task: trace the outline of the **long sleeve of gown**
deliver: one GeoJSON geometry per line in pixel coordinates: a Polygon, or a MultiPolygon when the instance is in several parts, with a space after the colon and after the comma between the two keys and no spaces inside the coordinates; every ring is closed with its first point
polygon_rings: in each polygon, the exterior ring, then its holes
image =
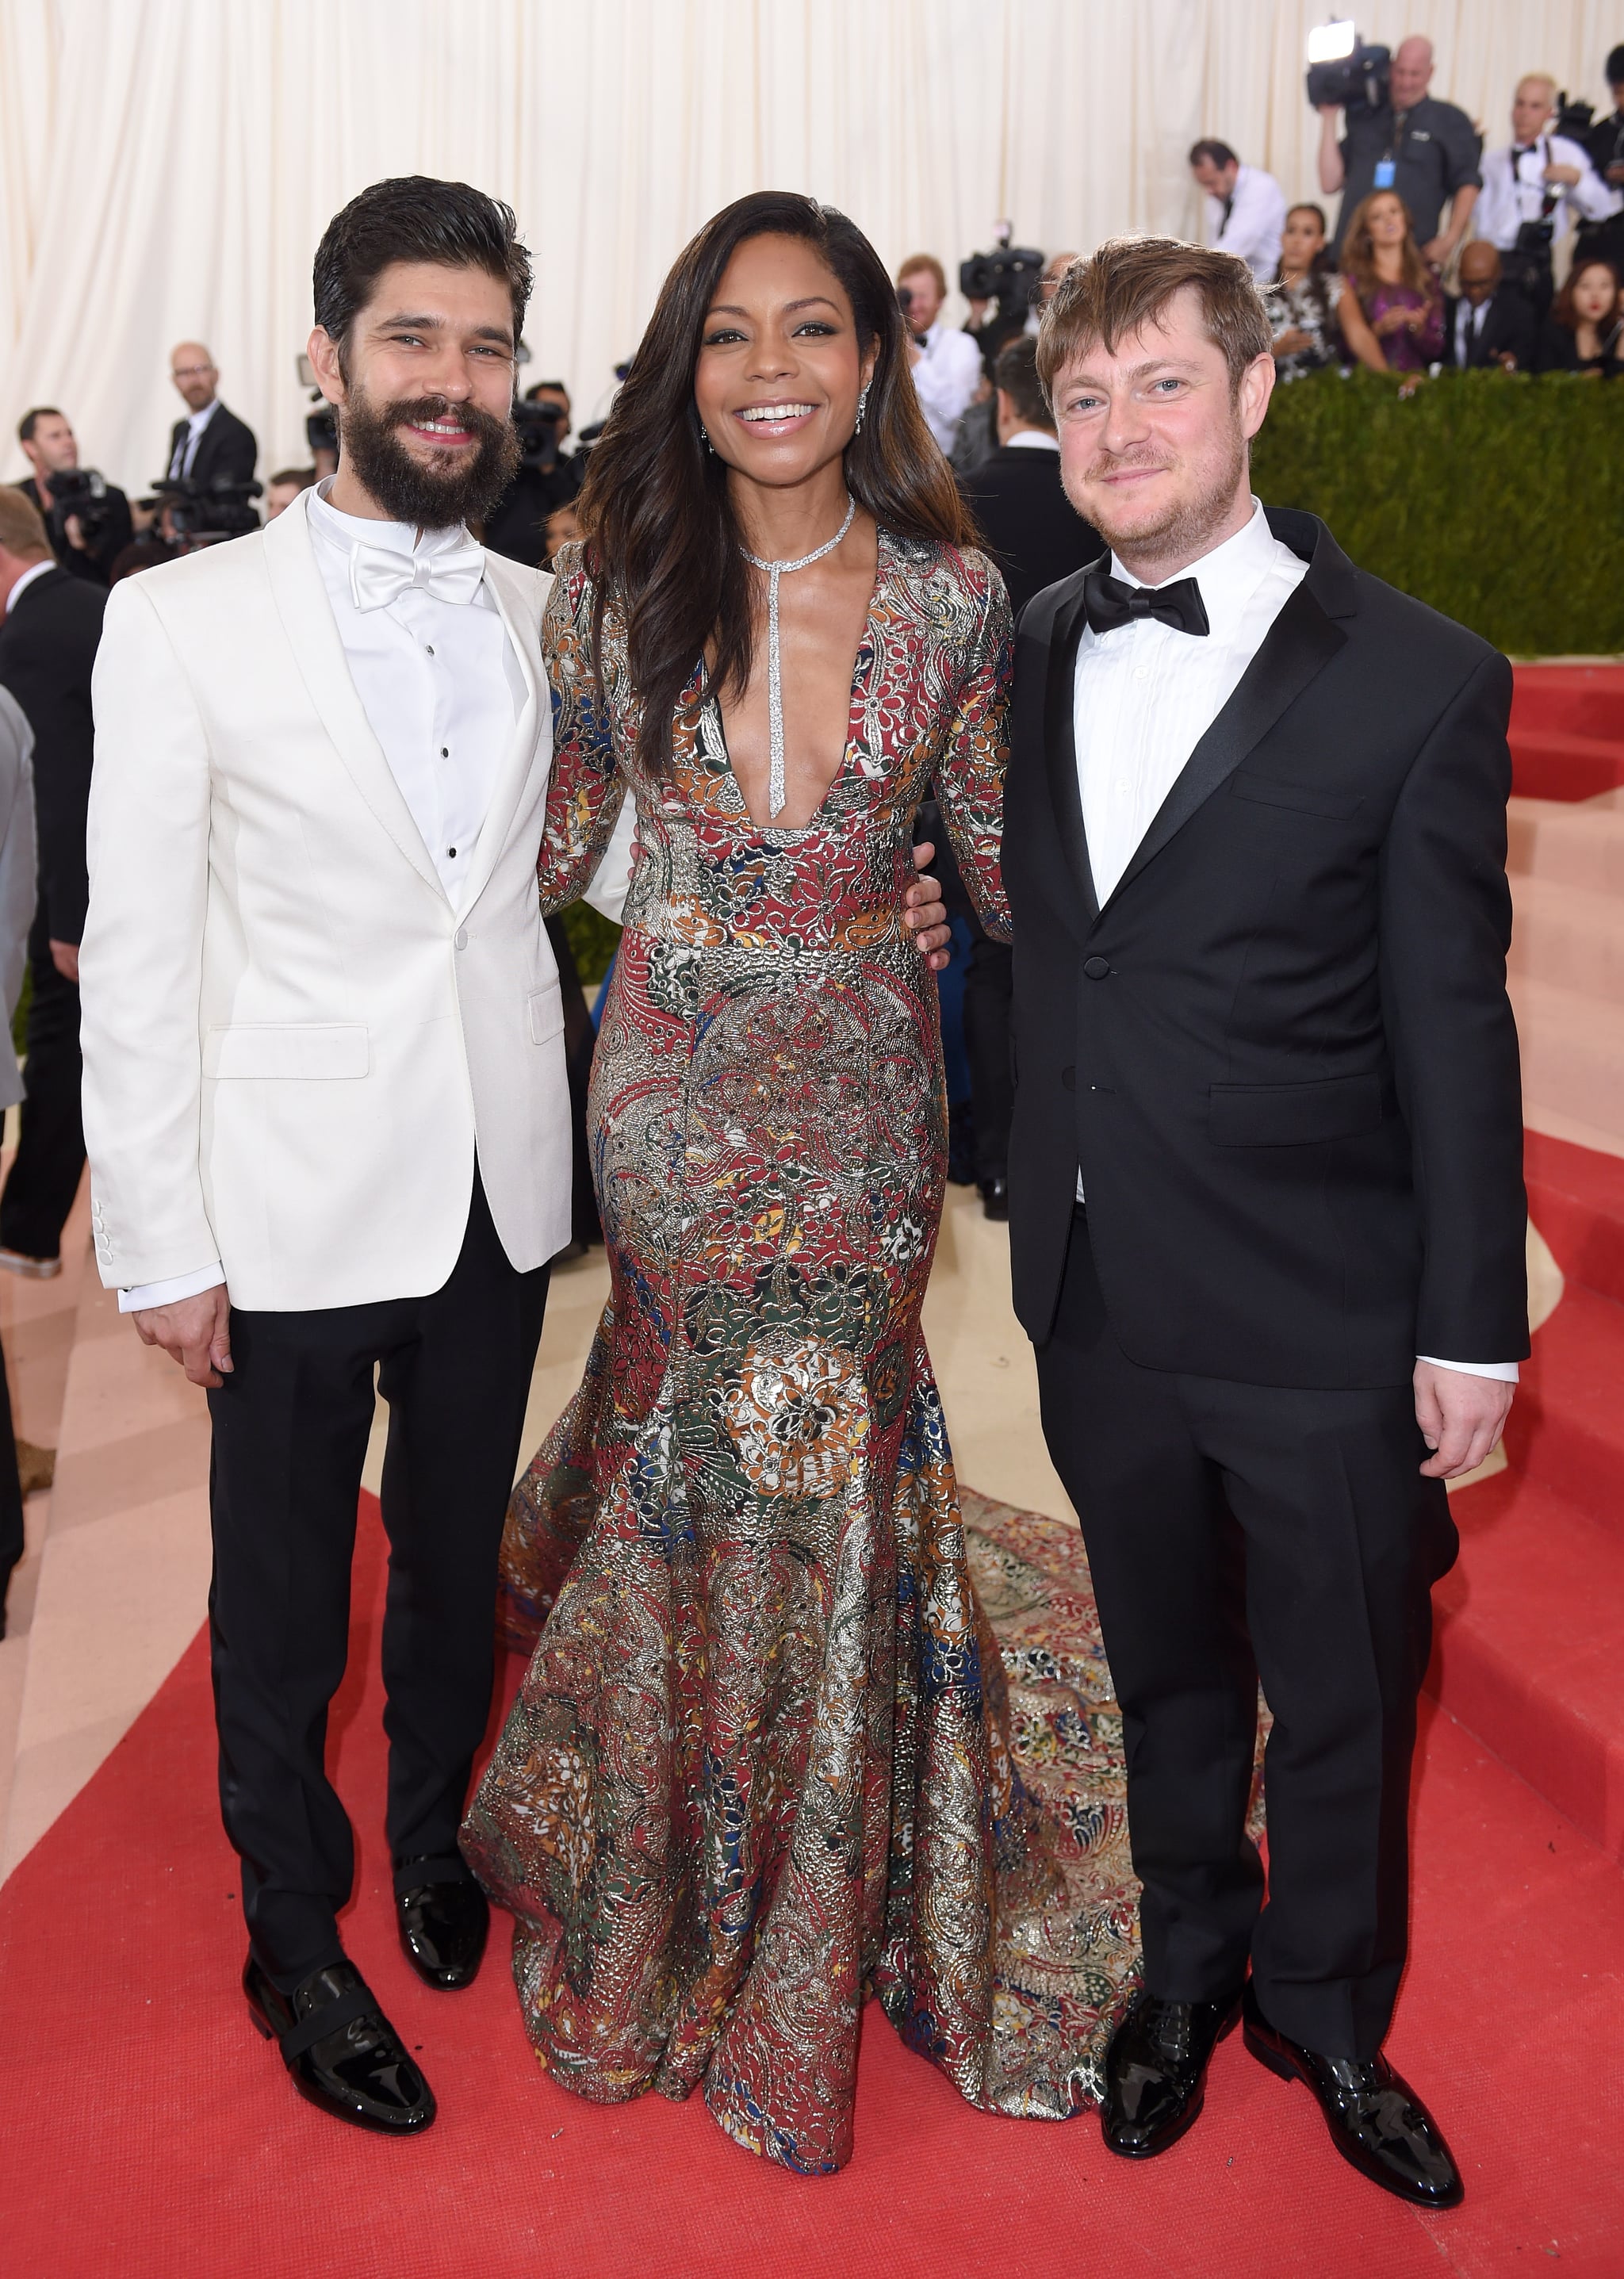
{"type": "Polygon", "coordinates": [[[1000,940],[1009,940],[1013,925],[1000,872],[1005,777],[1008,756],[1008,721],[1013,666],[1013,616],[1003,579],[989,563],[979,561],[982,579],[981,609],[966,656],[954,716],[941,747],[935,774],[937,795],[964,882],[985,932],[1000,940]]]}
{"type": "Polygon", "coordinates": [[[553,759],[537,870],[542,909],[549,914],[580,898],[603,859],[620,813],[626,787],[618,765],[607,706],[594,668],[592,641],[593,587],[576,547],[564,549],[542,621],[542,653],[553,707],[553,759]]]}

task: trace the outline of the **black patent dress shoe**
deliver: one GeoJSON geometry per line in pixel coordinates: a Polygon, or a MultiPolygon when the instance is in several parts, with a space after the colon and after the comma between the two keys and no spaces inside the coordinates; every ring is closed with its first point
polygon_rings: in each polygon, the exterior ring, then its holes
{"type": "Polygon", "coordinates": [[[397,1892],[395,1905],[402,1945],[413,1968],[425,1984],[440,1991],[458,1991],[471,1984],[478,1974],[488,1936],[489,1907],[484,1891],[476,1882],[464,1880],[425,1882],[397,1892]]]}
{"type": "Polygon", "coordinates": [[[1149,2159],[1168,2148],[1188,2130],[1202,2110],[1207,2065],[1216,2044],[1233,2029],[1240,2015],[1239,1994],[1220,2003],[1180,2003],[1164,2000],[1141,1990],[1113,2037],[1106,2055],[1106,2088],[1101,2105],[1102,2136],[1108,2149],[1126,2158],[1149,2159]]]}
{"type": "Polygon", "coordinates": [[[241,1980],[253,2019],[263,2036],[277,2040],[295,2087],[314,2106],[356,2126],[394,2137],[416,2133],[431,2125],[438,2110],[432,2091],[354,1965],[345,1959],[312,1973],[290,1996],[277,1990],[250,1953],[241,1980]]]}
{"type": "Polygon", "coordinates": [[[1244,2013],[1244,2037],[1250,2053],[1281,2079],[1304,2081],[1317,2099],[1337,2149],[1362,2175],[1395,2195],[1424,2208],[1444,2209],[1460,2204],[1465,2186],[1440,2130],[1426,2108],[1383,2057],[1358,2060],[1321,2056],[1287,2038],[1267,2022],[1248,1984],[1244,2013]]]}
{"type": "Polygon", "coordinates": [[[1007,1180],[1000,1176],[983,1182],[980,1188],[984,1216],[990,1221],[1007,1222],[1009,1215],[1008,1188],[1007,1180]]]}

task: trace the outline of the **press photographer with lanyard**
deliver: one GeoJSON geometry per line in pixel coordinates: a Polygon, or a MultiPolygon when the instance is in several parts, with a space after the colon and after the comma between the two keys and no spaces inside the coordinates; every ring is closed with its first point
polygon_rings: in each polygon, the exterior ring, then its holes
{"type": "Polygon", "coordinates": [[[1401,42],[1388,67],[1385,98],[1373,104],[1360,98],[1345,105],[1344,135],[1339,142],[1336,134],[1337,104],[1320,104],[1322,128],[1319,156],[1319,184],[1325,194],[1344,193],[1332,249],[1339,253],[1346,225],[1362,201],[1375,190],[1395,189],[1409,211],[1424,260],[1442,269],[1465,236],[1480,188],[1480,141],[1465,111],[1427,94],[1434,63],[1431,43],[1418,35],[1401,42]],[[1441,219],[1445,201],[1450,201],[1447,226],[1441,219]]]}
{"type": "Polygon", "coordinates": [[[1597,174],[1585,148],[1567,136],[1549,131],[1556,104],[1556,86],[1547,74],[1528,74],[1518,83],[1512,110],[1513,143],[1485,154],[1482,163],[1483,190],[1477,210],[1477,235],[1499,249],[1506,283],[1523,295],[1539,318],[1549,309],[1553,293],[1552,251],[1557,234],[1573,222],[1599,223],[1617,213],[1624,198],[1597,174]]]}

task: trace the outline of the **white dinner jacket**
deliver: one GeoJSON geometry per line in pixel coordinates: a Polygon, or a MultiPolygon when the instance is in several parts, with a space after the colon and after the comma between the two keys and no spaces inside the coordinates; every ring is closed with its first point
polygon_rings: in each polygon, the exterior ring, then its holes
{"type": "Polygon", "coordinates": [[[107,1286],[145,1285],[222,1262],[233,1303],[249,1309],[314,1309],[432,1293],[451,1274],[466,1227],[476,1152],[496,1230],[516,1269],[540,1266],[571,1238],[571,1141],[558,975],[540,909],[535,868],[551,755],[551,709],[538,644],[547,576],[490,555],[486,572],[530,691],[496,779],[461,910],[454,910],[357,696],[311,546],[305,493],[262,531],[125,579],[111,595],[95,672],[96,754],[89,810],[90,907],[80,953],[85,1123],[98,1270],[107,1286]]]}

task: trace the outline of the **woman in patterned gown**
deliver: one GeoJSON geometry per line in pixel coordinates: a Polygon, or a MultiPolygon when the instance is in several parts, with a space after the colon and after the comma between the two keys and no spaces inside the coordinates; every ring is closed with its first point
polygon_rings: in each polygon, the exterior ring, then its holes
{"type": "Polygon", "coordinates": [[[1064,2119],[1087,2103],[1132,1953],[1133,1891],[1118,1877],[1083,1912],[1005,1746],[1003,1669],[970,1588],[955,1478],[919,1321],[944,1193],[945,1102],[935,986],[900,920],[915,810],[932,778],[969,890],[990,932],[1007,925],[998,863],[1010,611],[917,407],[896,299],[875,253],[848,220],[800,197],[761,193],[718,215],[678,259],[593,463],[581,509],[588,541],[562,553],[544,626],[556,743],[539,873],[544,908],[577,896],[600,859],[629,787],[640,848],[594,1066],[589,1121],[612,1291],[581,1388],[516,1492],[503,1549],[509,1641],[540,1643],[463,1828],[463,1850],[490,1894],[517,1917],[514,1971],[527,2033],[561,2083],[601,2102],[702,2088],[711,2114],[739,2144],[803,2173],[834,2170],[850,2156],[859,2011],[872,1991],[907,2039],[983,2109],[1064,2119]]]}

